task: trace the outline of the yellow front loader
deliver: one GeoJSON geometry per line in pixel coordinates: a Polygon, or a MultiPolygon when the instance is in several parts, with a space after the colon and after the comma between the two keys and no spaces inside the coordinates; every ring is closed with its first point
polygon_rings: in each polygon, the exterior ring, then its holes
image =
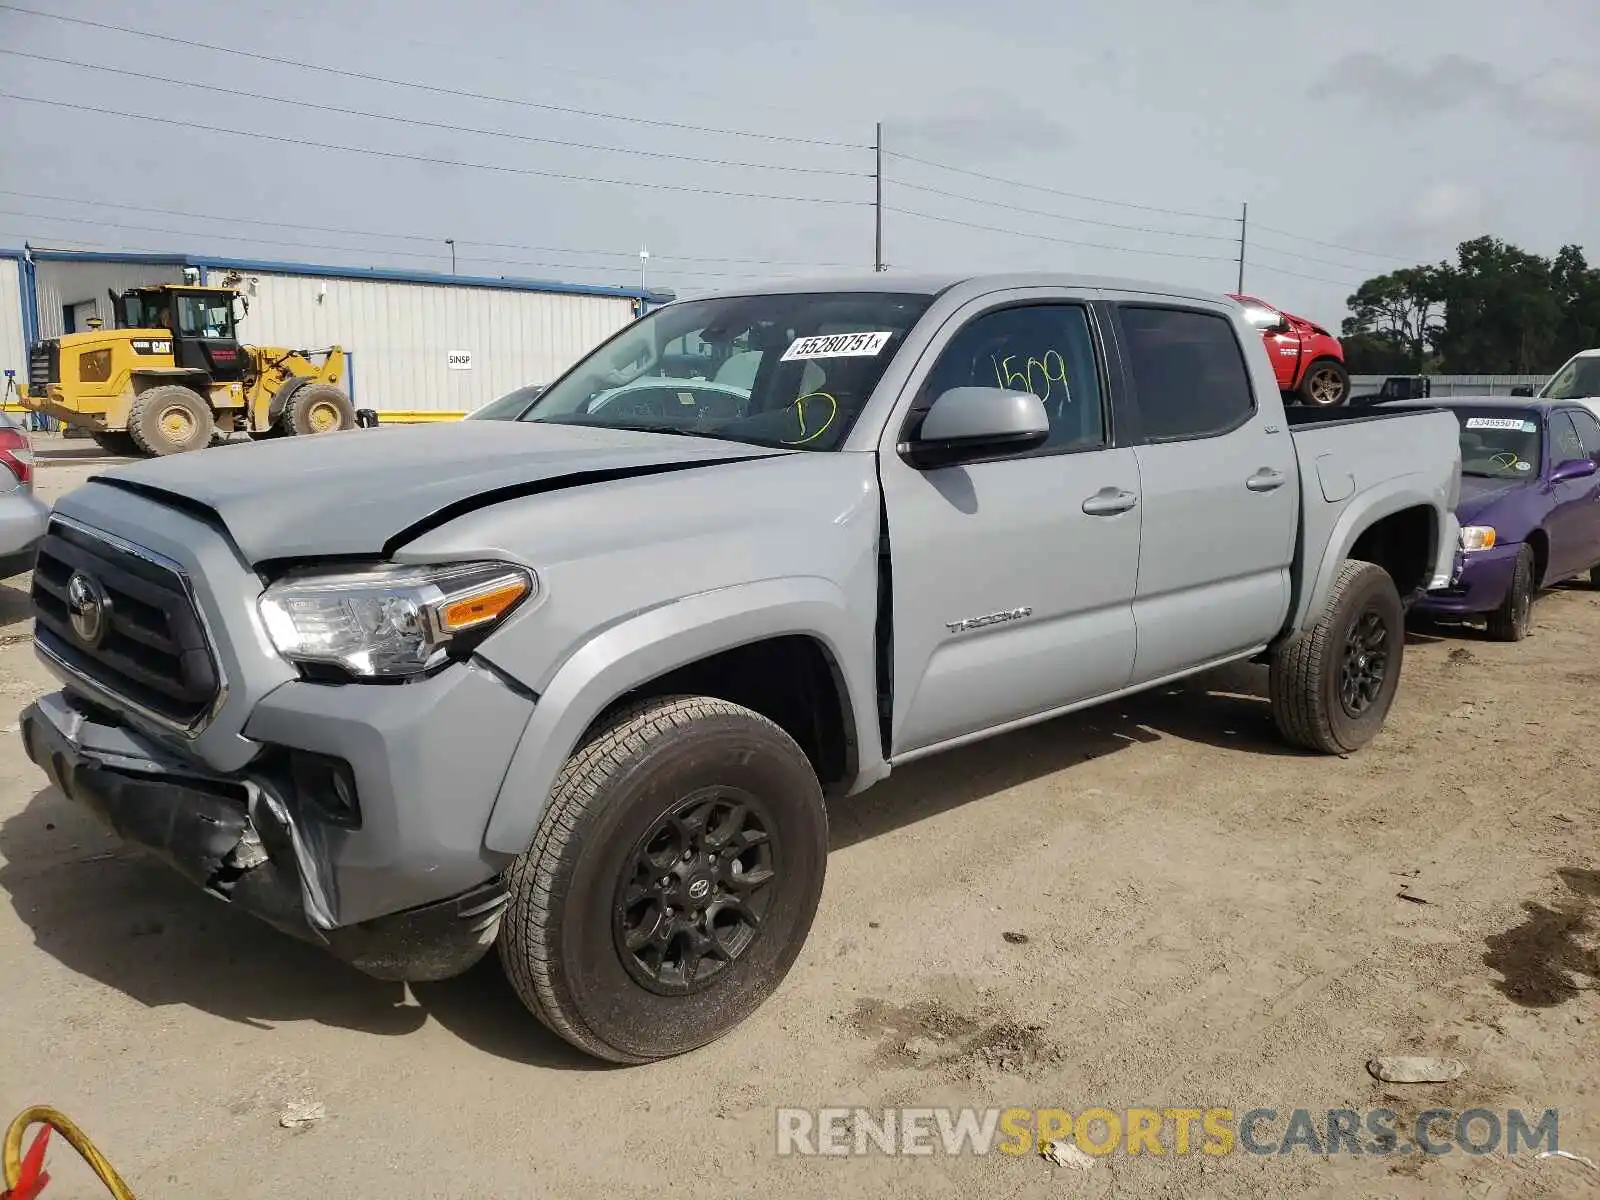
{"type": "Polygon", "coordinates": [[[96,328],[42,341],[30,348],[27,386],[20,391],[24,405],[87,431],[102,447],[114,452],[163,455],[203,448],[227,433],[246,432],[255,437],[314,434],[355,427],[357,414],[342,384],[346,357],[339,346],[317,351],[239,345],[235,325],[248,304],[234,289],[185,285],[148,286],[113,295],[117,329],[96,328]]]}

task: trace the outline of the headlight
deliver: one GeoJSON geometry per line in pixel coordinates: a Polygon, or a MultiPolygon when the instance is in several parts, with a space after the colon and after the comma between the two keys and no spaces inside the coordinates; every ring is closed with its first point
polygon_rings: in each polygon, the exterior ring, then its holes
{"type": "Polygon", "coordinates": [[[1486,550],[1493,547],[1496,543],[1496,530],[1489,526],[1463,526],[1460,531],[1460,546],[1465,551],[1473,551],[1486,550]]]}
{"type": "Polygon", "coordinates": [[[387,566],[337,573],[308,573],[289,576],[269,586],[259,600],[260,611],[269,636],[279,653],[292,662],[334,664],[361,678],[393,678],[419,675],[447,660],[450,643],[465,634],[481,636],[537,591],[537,577],[530,571],[504,563],[482,562],[419,566],[387,566]]]}

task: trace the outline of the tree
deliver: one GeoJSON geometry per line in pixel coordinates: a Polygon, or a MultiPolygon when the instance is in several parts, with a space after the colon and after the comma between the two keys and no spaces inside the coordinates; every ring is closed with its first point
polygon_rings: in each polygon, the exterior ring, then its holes
{"type": "Polygon", "coordinates": [[[1445,326],[1433,340],[1446,373],[1524,374],[1552,370],[1557,364],[1565,313],[1553,285],[1552,262],[1491,237],[1481,237],[1459,245],[1456,266],[1442,270],[1439,277],[1446,310],[1445,326]]]}
{"type": "Polygon", "coordinates": [[[1407,268],[1367,280],[1347,300],[1352,315],[1342,323],[1348,357],[1358,373],[1388,373],[1432,367],[1448,374],[1537,374],[1552,371],[1579,349],[1600,347],[1600,269],[1588,266],[1580,246],[1564,245],[1553,259],[1546,259],[1488,235],[1461,243],[1454,263],[1407,268]]]}
{"type": "Polygon", "coordinates": [[[1367,358],[1388,360],[1389,366],[1369,368],[1384,373],[1400,370],[1420,371],[1424,367],[1428,346],[1441,327],[1443,308],[1439,268],[1421,266],[1403,269],[1367,280],[1346,302],[1353,315],[1343,322],[1343,337],[1358,340],[1367,358]]]}

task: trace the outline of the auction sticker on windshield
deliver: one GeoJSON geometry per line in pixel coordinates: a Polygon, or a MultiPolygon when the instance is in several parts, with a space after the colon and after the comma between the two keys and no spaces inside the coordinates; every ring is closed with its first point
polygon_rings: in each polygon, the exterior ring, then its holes
{"type": "Polygon", "coordinates": [[[1483,417],[1470,417],[1465,424],[1466,429],[1488,429],[1511,430],[1530,433],[1537,430],[1536,424],[1532,421],[1515,418],[1483,417]]]}
{"type": "Polygon", "coordinates": [[[859,356],[877,356],[893,336],[891,331],[875,331],[812,336],[797,338],[782,356],[782,361],[790,361],[859,356]]]}

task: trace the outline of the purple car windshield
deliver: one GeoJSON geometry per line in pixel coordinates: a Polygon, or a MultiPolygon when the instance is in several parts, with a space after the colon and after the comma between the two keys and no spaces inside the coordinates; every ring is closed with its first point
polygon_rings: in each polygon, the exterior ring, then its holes
{"type": "Polygon", "coordinates": [[[1537,411],[1518,408],[1491,408],[1473,407],[1453,410],[1460,424],[1460,445],[1463,475],[1493,478],[1530,479],[1538,475],[1542,438],[1537,411]]]}

